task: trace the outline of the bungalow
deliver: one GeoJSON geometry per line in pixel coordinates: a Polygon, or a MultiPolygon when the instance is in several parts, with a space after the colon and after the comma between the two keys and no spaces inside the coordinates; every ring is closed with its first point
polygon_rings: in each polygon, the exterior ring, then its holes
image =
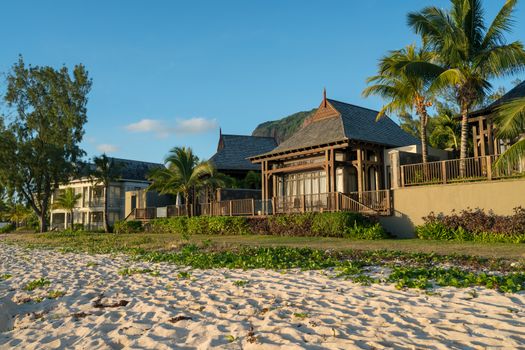
{"type": "MultiPolygon", "coordinates": [[[[401,129],[398,125],[387,116],[377,121],[378,111],[326,98],[326,90],[322,101],[316,113],[305,121],[301,129],[273,150],[251,157],[250,160],[261,167],[262,177],[262,200],[267,201],[273,200],[273,212],[301,210],[337,210],[346,203],[350,205],[364,205],[369,208],[378,205],[377,200],[367,199],[366,192],[378,192],[391,187],[385,160],[390,149],[419,145],[419,140],[401,129]]],[[[387,190],[379,200],[384,203],[390,200],[387,190]]]]}
{"type": "Polygon", "coordinates": [[[494,119],[496,109],[501,105],[514,99],[525,97],[525,81],[523,81],[505,94],[502,97],[486,107],[476,111],[470,114],[468,120],[469,125],[472,131],[472,137],[474,148],[474,157],[496,156],[504,152],[511,144],[511,140],[502,140],[497,138],[496,135],[497,131],[494,119]]]}
{"type": "Polygon", "coordinates": [[[264,137],[241,135],[236,135],[222,134],[222,129],[220,132],[217,151],[209,160],[219,172],[241,180],[245,178],[249,171],[260,172],[260,166],[249,161],[249,157],[268,152],[277,147],[277,143],[273,137],[264,137]]]}

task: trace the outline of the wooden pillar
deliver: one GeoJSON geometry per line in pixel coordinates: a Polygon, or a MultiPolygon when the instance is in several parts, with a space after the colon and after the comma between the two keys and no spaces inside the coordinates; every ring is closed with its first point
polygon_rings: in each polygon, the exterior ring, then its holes
{"type": "Polygon", "coordinates": [[[325,165],[326,183],[326,193],[329,193],[330,191],[330,165],[329,152],[327,149],[325,152],[325,165]]]}
{"type": "Polygon", "coordinates": [[[375,171],[375,189],[376,191],[380,189],[380,176],[378,166],[376,166],[374,167],[375,171]]]}
{"type": "Polygon", "coordinates": [[[330,192],[335,192],[336,190],[336,178],[335,159],[335,151],[336,150],[332,149],[330,151],[330,161],[331,177],[330,192]]]}
{"type": "Polygon", "coordinates": [[[484,157],[486,155],[485,142],[485,136],[484,123],[482,118],[480,118],[479,121],[479,130],[480,148],[480,156],[484,157]]]}
{"type": "Polygon", "coordinates": [[[487,120],[487,126],[488,146],[488,154],[490,155],[494,155],[494,145],[493,124],[489,117],[487,120]]]}
{"type": "Polygon", "coordinates": [[[363,192],[364,188],[363,183],[363,157],[361,148],[357,148],[357,178],[358,188],[358,192],[363,192]]]}
{"type": "Polygon", "coordinates": [[[262,200],[265,201],[267,200],[267,195],[266,190],[267,184],[266,171],[265,166],[266,168],[266,161],[264,161],[261,163],[261,167],[262,177],[261,175],[262,181],[262,186],[261,190],[262,194],[262,200]]]}
{"type": "Polygon", "coordinates": [[[474,157],[478,157],[478,146],[477,139],[476,126],[472,126],[473,143],[474,153],[474,157]]]}

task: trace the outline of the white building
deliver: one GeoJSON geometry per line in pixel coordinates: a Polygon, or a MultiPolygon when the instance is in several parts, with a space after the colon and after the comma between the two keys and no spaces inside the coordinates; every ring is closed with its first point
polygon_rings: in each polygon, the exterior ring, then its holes
{"type": "MultiPolygon", "coordinates": [[[[55,199],[61,191],[67,188],[73,188],[76,194],[80,194],[81,198],[77,202],[77,207],[73,210],[74,224],[82,225],[84,229],[89,230],[103,229],[103,221],[104,201],[105,195],[103,186],[97,183],[86,176],[82,178],[73,180],[65,185],[60,185],[58,190],[53,195],[51,201],[51,220],[50,224],[52,228],[63,229],[69,225],[70,221],[70,214],[67,210],[61,209],[53,209],[53,204],[55,199]]],[[[108,196],[108,221],[111,226],[117,221],[125,218],[125,193],[146,188],[150,183],[147,179],[148,172],[155,168],[163,166],[162,164],[152,163],[130,160],[111,158],[117,165],[119,173],[118,179],[110,184],[108,196]]]]}

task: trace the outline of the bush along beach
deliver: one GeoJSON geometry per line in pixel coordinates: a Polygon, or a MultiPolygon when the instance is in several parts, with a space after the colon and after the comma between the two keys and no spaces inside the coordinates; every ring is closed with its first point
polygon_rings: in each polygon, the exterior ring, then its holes
{"type": "Polygon", "coordinates": [[[197,234],[214,235],[246,235],[251,234],[268,235],[291,236],[326,237],[335,237],[359,239],[380,239],[389,237],[385,231],[375,218],[365,216],[360,214],[347,212],[326,212],[324,213],[312,213],[279,215],[257,218],[220,216],[205,216],[162,218],[151,221],[143,227],[140,222],[130,221],[116,223],[115,228],[115,233],[132,233],[144,230],[153,233],[172,233],[187,237],[197,234]]]}
{"type": "Polygon", "coordinates": [[[416,227],[416,235],[421,239],[460,241],[471,241],[493,243],[499,242],[518,243],[525,243],[525,208],[519,207],[514,209],[514,214],[506,216],[497,215],[490,211],[487,213],[480,209],[471,209],[463,210],[458,213],[454,212],[448,215],[431,213],[427,216],[423,218],[424,224],[416,227]]]}

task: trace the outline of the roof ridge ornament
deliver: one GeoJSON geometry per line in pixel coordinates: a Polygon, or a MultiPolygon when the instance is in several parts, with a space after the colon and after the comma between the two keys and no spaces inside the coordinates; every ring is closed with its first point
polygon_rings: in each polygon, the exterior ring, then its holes
{"type": "Polygon", "coordinates": [[[326,88],[327,87],[324,87],[323,94],[323,105],[325,109],[327,106],[326,88]]]}

